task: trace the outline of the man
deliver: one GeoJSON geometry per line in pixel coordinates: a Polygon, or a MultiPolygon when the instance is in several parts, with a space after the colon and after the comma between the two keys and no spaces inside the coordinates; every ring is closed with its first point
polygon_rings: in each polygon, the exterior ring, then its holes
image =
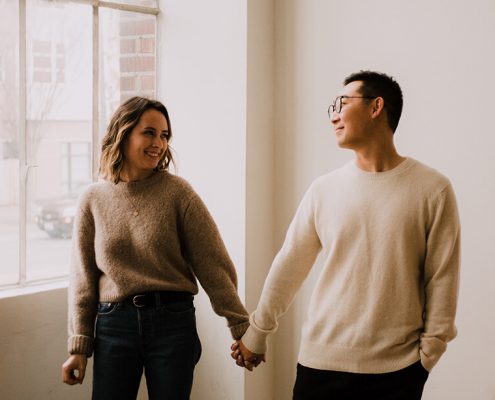
{"type": "Polygon", "coordinates": [[[456,334],[454,322],[458,292],[460,232],[456,201],[451,185],[447,178],[416,160],[398,155],[393,139],[402,111],[402,92],[397,82],[385,74],[369,71],[362,71],[345,78],[343,91],[328,109],[339,146],[355,151],[355,160],[315,180],[305,195],[288,230],[284,244],[274,260],[256,310],[250,317],[251,326],[241,340],[232,346],[232,357],[250,370],[264,360],[266,337],[277,329],[277,321],[287,309],[310,270],[318,254],[322,253],[323,266],[313,292],[302,334],[293,399],[327,399],[420,399],[429,373],[456,334]]]}

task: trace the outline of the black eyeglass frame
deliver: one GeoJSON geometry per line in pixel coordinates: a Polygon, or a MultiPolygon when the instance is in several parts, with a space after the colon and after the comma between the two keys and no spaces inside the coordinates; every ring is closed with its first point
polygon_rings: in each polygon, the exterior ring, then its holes
{"type": "Polygon", "coordinates": [[[339,115],[342,109],[342,99],[347,98],[356,98],[371,99],[375,99],[380,96],[349,96],[343,95],[341,96],[336,97],[333,103],[329,105],[328,110],[327,110],[329,118],[331,118],[332,113],[335,112],[339,115]],[[339,108],[337,111],[337,102],[339,104],[339,108]]]}

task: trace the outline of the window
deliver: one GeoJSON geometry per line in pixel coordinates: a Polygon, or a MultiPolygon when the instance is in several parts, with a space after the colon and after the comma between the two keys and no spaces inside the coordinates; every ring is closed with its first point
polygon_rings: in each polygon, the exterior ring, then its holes
{"type": "Polygon", "coordinates": [[[79,0],[0,0],[0,252],[3,258],[0,264],[0,287],[20,286],[44,280],[60,279],[67,276],[70,260],[71,236],[78,195],[96,178],[100,142],[113,111],[123,100],[136,94],[154,97],[156,89],[156,16],[158,12],[155,0],[134,0],[103,2],[79,0]]]}
{"type": "Polygon", "coordinates": [[[62,183],[64,195],[71,196],[78,195],[81,187],[86,186],[91,180],[91,150],[90,143],[86,142],[68,142],[66,143],[62,143],[62,163],[61,167],[62,171],[62,183]]]}

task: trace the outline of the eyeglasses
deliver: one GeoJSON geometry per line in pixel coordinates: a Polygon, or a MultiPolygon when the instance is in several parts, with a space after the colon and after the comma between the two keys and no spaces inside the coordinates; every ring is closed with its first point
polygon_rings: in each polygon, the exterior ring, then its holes
{"type": "Polygon", "coordinates": [[[338,96],[330,106],[329,105],[328,111],[329,119],[333,115],[331,114],[335,112],[339,114],[341,112],[342,108],[342,99],[355,98],[370,99],[374,99],[378,96],[348,96],[342,95],[344,96],[338,96]]]}

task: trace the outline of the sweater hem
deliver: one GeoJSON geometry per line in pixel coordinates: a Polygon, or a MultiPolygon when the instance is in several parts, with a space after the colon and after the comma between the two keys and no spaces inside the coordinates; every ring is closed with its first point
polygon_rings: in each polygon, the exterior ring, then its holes
{"type": "Polygon", "coordinates": [[[421,359],[418,344],[414,343],[407,346],[396,349],[390,349],[379,351],[374,351],[371,349],[338,347],[325,344],[306,342],[302,342],[298,360],[300,364],[313,369],[338,371],[343,372],[375,374],[393,372],[405,368],[421,359]]]}

